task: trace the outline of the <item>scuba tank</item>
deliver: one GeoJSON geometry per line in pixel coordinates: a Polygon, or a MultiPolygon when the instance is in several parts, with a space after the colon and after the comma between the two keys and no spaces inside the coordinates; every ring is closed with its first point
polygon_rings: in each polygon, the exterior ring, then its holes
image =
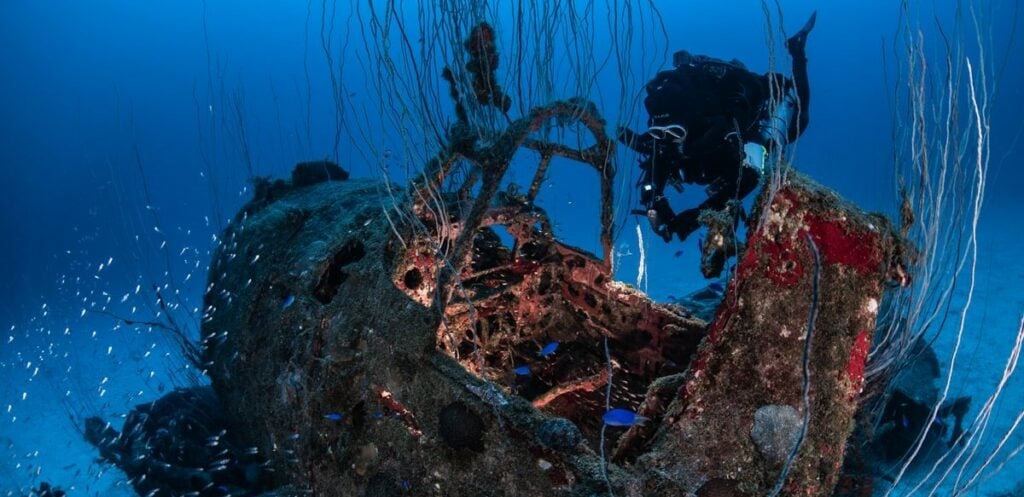
{"type": "Polygon", "coordinates": [[[763,176],[767,166],[776,163],[781,157],[781,151],[787,143],[787,136],[789,128],[796,111],[797,98],[792,87],[788,87],[781,99],[773,105],[770,100],[763,105],[767,108],[764,113],[764,117],[757,123],[758,135],[755,139],[745,143],[744,148],[745,156],[744,165],[759,171],[763,176]]]}
{"type": "MultiPolygon", "coordinates": [[[[778,87],[782,90],[781,98],[773,104],[770,99],[762,105],[758,115],[763,116],[752,126],[753,136],[747,135],[743,148],[745,157],[744,165],[764,174],[767,168],[781,160],[781,151],[788,142],[788,131],[796,113],[797,97],[793,85],[779,75],[773,74],[768,78],[777,78],[778,87]]],[[[750,89],[755,85],[767,84],[760,79],[765,77],[752,74],[741,61],[735,60],[729,61],[701,55],[693,55],[683,49],[673,54],[673,64],[677,69],[689,67],[713,81],[727,80],[732,84],[738,84],[750,89]]],[[[763,95],[769,91],[765,87],[763,95]]]]}

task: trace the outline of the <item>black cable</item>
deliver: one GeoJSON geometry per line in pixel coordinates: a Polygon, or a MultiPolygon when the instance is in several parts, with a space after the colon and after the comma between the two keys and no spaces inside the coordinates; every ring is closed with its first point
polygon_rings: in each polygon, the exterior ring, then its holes
{"type": "Polygon", "coordinates": [[[776,497],[782,489],[792,465],[798,454],[806,435],[810,419],[810,367],[812,340],[817,311],[821,264],[819,251],[809,233],[805,235],[814,257],[815,267],[812,283],[812,300],[808,320],[803,353],[803,385],[802,389],[803,405],[803,420],[797,440],[788,457],[781,473],[774,487],[768,497],[776,497]]]}

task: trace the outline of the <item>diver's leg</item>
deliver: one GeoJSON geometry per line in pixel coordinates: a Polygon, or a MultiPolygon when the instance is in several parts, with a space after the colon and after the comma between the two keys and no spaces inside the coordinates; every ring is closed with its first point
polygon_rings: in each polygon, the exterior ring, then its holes
{"type": "Polygon", "coordinates": [[[807,127],[809,120],[809,112],[810,96],[807,69],[806,44],[808,35],[815,25],[816,19],[816,10],[811,15],[801,30],[788,39],[786,43],[787,48],[792,58],[792,66],[794,81],[796,87],[798,102],[798,119],[791,121],[788,133],[788,138],[790,142],[794,141],[807,127]]]}
{"type": "Polygon", "coordinates": [[[814,11],[801,29],[787,40],[786,45],[791,55],[796,56],[804,57],[804,53],[806,44],[806,40],[808,35],[815,25],[816,21],[816,11],[814,11]]]}

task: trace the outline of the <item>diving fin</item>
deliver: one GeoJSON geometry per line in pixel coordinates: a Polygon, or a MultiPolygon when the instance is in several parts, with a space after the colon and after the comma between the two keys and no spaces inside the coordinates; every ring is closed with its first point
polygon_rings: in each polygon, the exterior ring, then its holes
{"type": "Polygon", "coordinates": [[[808,35],[815,25],[816,21],[816,11],[813,11],[810,17],[803,27],[795,34],[787,40],[786,45],[788,50],[793,57],[803,57],[805,54],[805,48],[808,35]]]}

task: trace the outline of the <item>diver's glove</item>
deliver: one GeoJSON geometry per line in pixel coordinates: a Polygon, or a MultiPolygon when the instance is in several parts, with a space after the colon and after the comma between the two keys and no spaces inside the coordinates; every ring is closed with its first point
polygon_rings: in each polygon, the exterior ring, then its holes
{"type": "Polygon", "coordinates": [[[672,238],[672,231],[670,227],[674,220],[675,216],[666,198],[662,196],[658,196],[653,202],[645,202],[646,209],[635,209],[631,211],[632,214],[645,216],[649,221],[652,231],[659,235],[666,242],[670,242],[672,238]]]}

